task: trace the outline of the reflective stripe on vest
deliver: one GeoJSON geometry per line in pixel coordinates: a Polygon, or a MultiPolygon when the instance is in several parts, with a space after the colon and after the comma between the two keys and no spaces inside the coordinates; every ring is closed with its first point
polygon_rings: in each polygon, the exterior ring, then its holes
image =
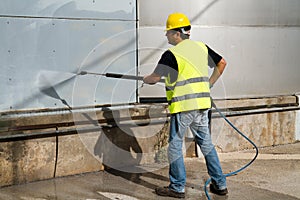
{"type": "Polygon", "coordinates": [[[170,81],[170,77],[166,77],[166,94],[169,105],[170,113],[175,113],[187,111],[192,110],[202,109],[206,109],[211,107],[210,96],[209,81],[208,72],[208,50],[205,44],[201,42],[196,42],[186,39],[181,42],[175,46],[169,49],[174,55],[176,59],[178,66],[178,77],[176,81],[172,83],[170,81]]]}

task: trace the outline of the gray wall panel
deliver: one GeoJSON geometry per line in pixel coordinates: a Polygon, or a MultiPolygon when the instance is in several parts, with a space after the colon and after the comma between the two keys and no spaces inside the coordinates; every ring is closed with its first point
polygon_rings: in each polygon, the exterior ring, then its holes
{"type": "Polygon", "coordinates": [[[228,63],[227,68],[221,80],[217,83],[212,91],[214,96],[218,98],[230,98],[249,97],[266,96],[292,94],[299,92],[300,88],[300,70],[297,59],[299,55],[300,36],[300,28],[295,27],[291,28],[276,28],[272,27],[268,28],[257,27],[257,28],[246,27],[242,28],[234,27],[230,28],[226,27],[210,28],[204,28],[198,27],[193,30],[193,39],[198,40],[202,40],[224,56],[228,63]]]}
{"type": "Polygon", "coordinates": [[[111,1],[103,0],[43,0],[28,0],[24,1],[18,0],[0,0],[0,11],[1,15],[10,16],[18,16],[41,17],[46,17],[69,18],[78,18],[111,19],[134,20],[136,19],[136,4],[135,0],[115,0],[111,1]]]}
{"type": "MultiPolygon", "coordinates": [[[[213,88],[212,93],[215,98],[231,98],[248,97],[269,96],[287,94],[294,94],[300,91],[300,71],[298,60],[300,49],[300,1],[292,0],[283,1],[277,0],[272,1],[270,0],[257,1],[249,0],[242,1],[236,0],[212,0],[190,1],[189,2],[177,0],[171,2],[160,1],[161,12],[156,15],[151,14],[155,9],[159,2],[155,0],[154,1],[140,2],[140,49],[139,53],[140,59],[140,73],[145,74],[152,72],[163,51],[171,46],[167,44],[167,40],[164,35],[165,23],[168,14],[176,11],[186,13],[190,18],[192,22],[192,39],[204,41],[219,53],[224,56],[228,63],[227,68],[222,78],[213,88]]],[[[160,96],[164,96],[164,88],[161,86],[144,86],[140,91],[140,96],[147,97],[160,96]]]]}
{"type": "Polygon", "coordinates": [[[140,1],[140,22],[141,26],[158,26],[165,25],[165,21],[168,15],[173,12],[183,12],[189,17],[194,25],[211,26],[217,26],[236,25],[243,26],[247,25],[252,26],[268,26],[272,25],[293,26],[300,26],[300,0],[241,0],[202,0],[192,1],[174,0],[170,1],[166,0],[153,0],[151,1],[140,1]],[[159,8],[159,12],[154,12],[159,8]]]}
{"type": "MultiPolygon", "coordinates": [[[[82,70],[101,73],[107,72],[136,74],[136,20],[130,20],[126,18],[118,20],[79,19],[67,18],[68,19],[27,17],[1,16],[0,21],[0,41],[1,45],[0,50],[1,55],[0,60],[0,111],[32,109],[57,108],[67,107],[59,99],[59,97],[66,100],[72,106],[90,106],[94,105],[136,102],[136,82],[106,78],[91,75],[75,76],[76,73],[82,70]],[[49,89],[43,92],[44,87],[49,89]]],[[[13,9],[29,8],[30,3],[14,6],[8,3],[13,9]]],[[[49,1],[39,1],[40,4],[30,6],[44,6],[49,1]]],[[[114,12],[109,15],[110,8],[105,8],[107,15],[114,16],[114,12]]],[[[112,8],[121,9],[125,4],[121,4],[112,8]]],[[[131,13],[135,13],[135,9],[130,8],[131,13]]],[[[26,13],[32,15],[34,10],[26,13]]],[[[53,4],[68,1],[57,1],[53,4]]],[[[123,12],[128,12],[126,7],[123,12]]]]}

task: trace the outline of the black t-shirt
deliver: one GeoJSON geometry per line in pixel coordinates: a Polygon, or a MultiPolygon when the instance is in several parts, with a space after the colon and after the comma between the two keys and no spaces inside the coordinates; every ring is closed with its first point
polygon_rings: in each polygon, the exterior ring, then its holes
{"type": "MultiPolygon", "coordinates": [[[[161,57],[156,68],[155,67],[154,73],[158,74],[158,75],[166,77],[169,75],[170,75],[171,82],[172,82],[176,81],[178,73],[178,66],[177,61],[173,53],[169,50],[168,50],[164,52],[161,57]]],[[[221,56],[206,45],[206,46],[208,49],[208,66],[212,68],[213,68],[219,63],[222,58],[222,56],[221,56]]]]}

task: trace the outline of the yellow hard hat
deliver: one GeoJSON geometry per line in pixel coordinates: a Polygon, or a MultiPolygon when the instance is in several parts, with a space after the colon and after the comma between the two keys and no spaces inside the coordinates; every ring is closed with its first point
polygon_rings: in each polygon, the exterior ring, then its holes
{"type": "Polygon", "coordinates": [[[174,13],[169,15],[166,23],[166,30],[168,30],[184,27],[189,26],[191,25],[189,20],[187,16],[181,13],[174,13]]]}

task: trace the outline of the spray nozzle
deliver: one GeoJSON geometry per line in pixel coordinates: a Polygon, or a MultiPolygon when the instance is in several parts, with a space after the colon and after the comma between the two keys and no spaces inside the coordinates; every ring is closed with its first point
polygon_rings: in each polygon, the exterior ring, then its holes
{"type": "Polygon", "coordinates": [[[84,75],[88,74],[87,71],[81,71],[81,72],[77,74],[79,75],[84,75]]]}

